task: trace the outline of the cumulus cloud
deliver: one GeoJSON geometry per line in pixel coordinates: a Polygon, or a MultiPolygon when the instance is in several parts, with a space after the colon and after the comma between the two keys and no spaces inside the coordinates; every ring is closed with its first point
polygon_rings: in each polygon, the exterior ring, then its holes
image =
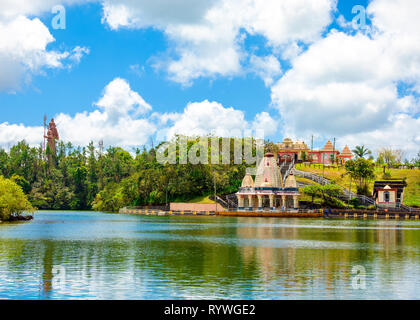
{"type": "Polygon", "coordinates": [[[261,35],[267,39],[269,46],[280,47],[286,51],[291,46],[290,54],[300,51],[296,47],[298,41],[310,43],[319,38],[323,30],[331,21],[331,14],[336,6],[336,0],[216,0],[212,1],[196,0],[160,0],[156,1],[106,0],[103,3],[103,21],[112,29],[116,30],[120,28],[140,28],[153,27],[162,30],[167,36],[171,44],[175,56],[168,56],[165,61],[161,59],[154,65],[160,68],[164,68],[168,73],[171,80],[187,85],[191,84],[193,80],[202,77],[231,76],[240,74],[247,54],[243,48],[242,41],[246,34],[261,35]]]}
{"type": "Polygon", "coordinates": [[[275,56],[271,55],[265,57],[261,57],[252,55],[250,59],[250,67],[256,74],[262,78],[266,86],[271,86],[275,78],[276,78],[282,74],[281,64],[275,56]]]}
{"type": "MultiPolygon", "coordinates": [[[[117,77],[107,85],[98,101],[94,104],[97,108],[91,112],[85,111],[72,115],[61,113],[55,116],[55,121],[60,132],[61,139],[77,145],[86,145],[91,141],[97,142],[103,140],[105,145],[118,145],[126,148],[135,147],[150,143],[151,139],[161,141],[172,137],[176,134],[189,135],[202,135],[213,134],[221,136],[241,136],[246,132],[255,133],[257,129],[264,130],[265,136],[275,133],[277,129],[277,122],[268,113],[264,112],[256,115],[254,120],[250,122],[245,120],[245,115],[243,111],[229,107],[224,107],[221,103],[205,101],[193,103],[189,103],[181,113],[150,113],[152,107],[137,92],[133,91],[127,81],[117,77]]],[[[0,145],[6,147],[23,139],[32,145],[37,145],[42,141],[43,127],[29,127],[6,123],[1,123],[0,128],[0,145]]]]}
{"type": "Polygon", "coordinates": [[[74,117],[62,113],[57,116],[57,124],[62,132],[61,136],[65,140],[78,144],[85,145],[91,140],[96,141],[103,140],[107,145],[138,146],[147,143],[150,135],[154,134],[156,127],[146,118],[138,117],[153,109],[137,92],[133,91],[127,81],[120,78],[116,78],[105,87],[102,97],[94,104],[101,109],[88,112],[77,113],[74,117]],[[83,135],[79,132],[83,129],[83,135]]]}
{"type": "MultiPolygon", "coordinates": [[[[169,119],[171,122],[164,134],[169,138],[177,134],[184,135],[193,135],[200,136],[208,134],[212,134],[216,136],[231,137],[241,137],[247,133],[256,134],[256,130],[263,130],[265,137],[274,134],[277,130],[277,121],[270,116],[267,112],[258,113],[252,122],[246,121],[244,111],[228,107],[224,107],[221,103],[205,100],[201,102],[189,103],[183,111],[183,113],[170,115],[169,119]]],[[[169,116],[164,114],[166,121],[169,116]]]]}
{"type": "Polygon", "coordinates": [[[359,31],[353,34],[332,30],[326,37],[315,42],[305,51],[292,60],[292,66],[272,88],[272,105],[279,110],[282,118],[284,133],[288,135],[306,136],[311,133],[318,133],[325,138],[338,137],[359,144],[386,145],[392,143],[404,146],[412,152],[419,148],[418,131],[418,119],[419,105],[417,95],[413,92],[418,90],[420,81],[420,36],[418,32],[420,25],[417,17],[420,12],[420,5],[418,1],[402,0],[398,1],[376,0],[369,5],[368,10],[372,23],[371,29],[366,32],[359,31]],[[400,90],[401,87],[411,88],[412,92],[400,90]],[[402,128],[405,121],[407,127],[402,128]]]}
{"type": "Polygon", "coordinates": [[[397,149],[401,149],[405,151],[408,159],[413,157],[420,151],[420,118],[415,118],[405,114],[397,114],[390,116],[391,118],[387,125],[379,129],[367,131],[349,135],[346,135],[341,138],[341,144],[345,143],[354,146],[364,144],[374,152],[378,151],[381,147],[388,146],[397,149]]]}
{"type": "Polygon", "coordinates": [[[107,85],[104,90],[104,94],[98,102],[95,104],[107,112],[110,118],[109,120],[117,119],[123,116],[127,116],[130,112],[134,112],[134,115],[144,114],[153,108],[136,92],[132,90],[126,80],[120,78],[116,78],[107,85]]]}
{"type": "MultiPolygon", "coordinates": [[[[87,145],[91,140],[96,142],[103,140],[106,145],[115,145],[127,147],[143,145],[147,143],[150,136],[156,132],[156,126],[145,117],[139,117],[144,114],[152,108],[137,92],[133,91],[125,80],[116,78],[105,87],[102,97],[95,104],[98,108],[90,112],[86,111],[77,113],[73,116],[68,114],[61,113],[55,116],[55,120],[59,129],[61,139],[65,141],[69,141],[77,145],[87,145]]],[[[22,124],[18,125],[6,123],[0,124],[0,145],[7,146],[15,143],[21,140],[25,140],[32,145],[37,145],[42,141],[43,131],[43,127],[27,127],[22,124]]]]}
{"type": "Polygon", "coordinates": [[[39,0],[35,1],[31,0],[2,0],[0,3],[0,20],[4,20],[13,19],[20,15],[29,16],[33,16],[42,14],[46,12],[51,12],[53,7],[59,4],[67,6],[68,5],[72,5],[85,3],[95,1],[97,0],[63,0],[59,1],[53,0],[39,0]]]}
{"type": "Polygon", "coordinates": [[[43,127],[39,126],[26,126],[22,124],[10,124],[7,122],[3,122],[5,123],[0,123],[0,146],[8,148],[10,147],[19,141],[24,140],[31,145],[35,146],[40,144],[42,140],[43,133],[43,127]]]}
{"type": "MultiPolygon", "coordinates": [[[[80,62],[82,56],[89,53],[88,49],[83,47],[77,46],[73,50],[60,52],[53,50],[48,50],[47,46],[55,41],[48,29],[38,18],[29,19],[25,14],[31,15],[39,13],[52,8],[53,1],[38,1],[40,2],[18,0],[20,1],[2,1],[0,5],[0,71],[0,91],[14,92],[20,88],[22,82],[27,83],[31,80],[32,75],[42,73],[45,69],[58,68],[64,67],[64,62],[68,68],[80,62]]],[[[68,1],[68,3],[74,3],[78,1],[68,1]]]]}

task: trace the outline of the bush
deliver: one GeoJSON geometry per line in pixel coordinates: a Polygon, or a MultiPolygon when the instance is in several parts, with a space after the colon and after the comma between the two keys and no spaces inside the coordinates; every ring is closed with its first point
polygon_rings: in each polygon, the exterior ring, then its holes
{"type": "Polygon", "coordinates": [[[12,216],[18,216],[25,212],[34,212],[35,210],[32,206],[28,200],[21,187],[13,181],[0,176],[0,219],[4,221],[10,220],[12,216]]]}
{"type": "Polygon", "coordinates": [[[385,173],[383,173],[382,178],[383,179],[385,180],[393,178],[392,177],[390,171],[385,171],[385,173]]]}
{"type": "Polygon", "coordinates": [[[354,207],[356,207],[360,206],[360,202],[358,198],[353,198],[350,200],[350,204],[354,207]]]}

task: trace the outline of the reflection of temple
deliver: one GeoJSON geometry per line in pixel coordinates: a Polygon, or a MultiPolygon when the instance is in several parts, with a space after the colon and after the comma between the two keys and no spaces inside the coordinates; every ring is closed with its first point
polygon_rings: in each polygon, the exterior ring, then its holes
{"type": "Polygon", "coordinates": [[[236,195],[238,200],[238,210],[248,208],[248,210],[261,209],[268,207],[272,209],[279,208],[283,209],[292,208],[296,209],[299,207],[298,198],[299,194],[295,177],[291,173],[287,178],[283,187],[282,176],[273,153],[267,153],[259,164],[256,172],[255,182],[250,174],[246,174],[242,182],[242,185],[236,195]]]}
{"type": "Polygon", "coordinates": [[[278,156],[280,161],[311,161],[310,159],[312,158],[312,163],[327,164],[331,164],[333,158],[340,163],[344,163],[348,160],[352,159],[353,155],[346,144],[341,153],[335,149],[331,141],[327,141],[327,142],[323,148],[319,150],[310,150],[306,144],[302,141],[298,141],[294,142],[289,138],[285,138],[282,143],[278,143],[279,151],[278,156]]]}

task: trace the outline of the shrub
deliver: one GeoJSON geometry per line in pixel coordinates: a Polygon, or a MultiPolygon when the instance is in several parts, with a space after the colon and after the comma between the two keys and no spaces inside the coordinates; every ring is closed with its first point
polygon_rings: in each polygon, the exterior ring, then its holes
{"type": "Polygon", "coordinates": [[[0,176],[0,219],[4,221],[8,221],[13,216],[18,216],[25,212],[34,212],[35,210],[32,206],[28,200],[21,187],[13,181],[0,176]]]}

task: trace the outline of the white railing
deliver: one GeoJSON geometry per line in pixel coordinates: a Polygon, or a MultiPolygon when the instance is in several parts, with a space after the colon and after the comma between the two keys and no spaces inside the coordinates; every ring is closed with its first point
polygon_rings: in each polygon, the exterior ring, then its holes
{"type": "MultiPolygon", "coordinates": [[[[338,197],[338,198],[345,201],[350,200],[353,198],[358,198],[361,203],[366,204],[374,205],[376,201],[372,198],[364,195],[359,195],[355,193],[350,191],[346,188],[339,186],[343,193],[344,194],[338,197]]],[[[295,168],[294,170],[294,174],[302,177],[307,178],[318,183],[322,185],[331,184],[330,180],[313,173],[302,171],[295,168]]]]}

